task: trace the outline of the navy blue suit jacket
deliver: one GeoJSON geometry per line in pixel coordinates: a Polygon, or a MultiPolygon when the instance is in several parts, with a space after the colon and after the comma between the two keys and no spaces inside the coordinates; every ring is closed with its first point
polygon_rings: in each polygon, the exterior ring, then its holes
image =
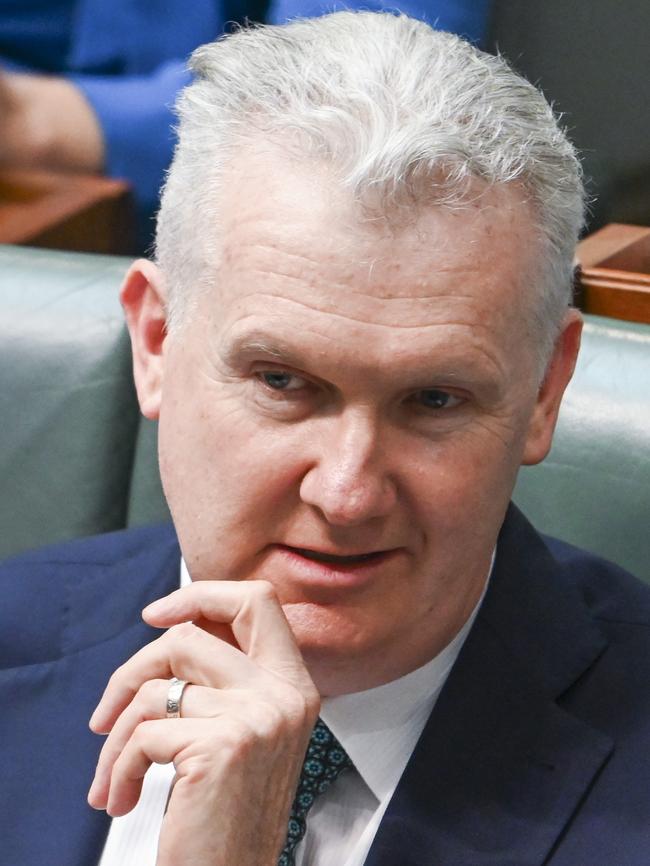
{"type": "MultiPolygon", "coordinates": [[[[543,541],[516,510],[511,507],[500,536],[492,580],[482,608],[388,808],[368,858],[368,866],[644,866],[650,863],[650,590],[612,565],[558,543],[543,541]]],[[[171,526],[119,533],[69,544],[17,558],[0,568],[0,742],[3,755],[0,782],[0,864],[9,866],[90,866],[97,862],[109,826],[107,817],[88,808],[85,800],[101,741],[86,728],[88,719],[112,670],[157,633],[140,621],[140,608],[177,586],[180,554],[171,526]]]]}

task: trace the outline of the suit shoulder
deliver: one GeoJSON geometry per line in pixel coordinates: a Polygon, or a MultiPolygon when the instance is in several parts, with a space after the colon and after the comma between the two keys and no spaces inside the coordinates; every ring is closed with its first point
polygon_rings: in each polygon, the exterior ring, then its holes
{"type": "Polygon", "coordinates": [[[603,621],[627,623],[650,627],[650,586],[637,578],[619,566],[601,557],[554,538],[544,536],[544,541],[555,559],[560,565],[567,580],[574,585],[595,618],[603,621]]]}
{"type": "Polygon", "coordinates": [[[0,590],[3,600],[0,610],[0,668],[53,660],[107,639],[138,621],[143,606],[176,586],[180,553],[172,524],[115,532],[56,545],[13,557],[0,565],[0,590]]]}
{"type": "Polygon", "coordinates": [[[42,566],[72,565],[76,563],[86,565],[110,565],[116,561],[131,557],[162,543],[175,541],[175,533],[171,523],[127,529],[62,542],[23,552],[6,559],[0,563],[0,574],[4,575],[25,567],[32,569],[42,566]]]}

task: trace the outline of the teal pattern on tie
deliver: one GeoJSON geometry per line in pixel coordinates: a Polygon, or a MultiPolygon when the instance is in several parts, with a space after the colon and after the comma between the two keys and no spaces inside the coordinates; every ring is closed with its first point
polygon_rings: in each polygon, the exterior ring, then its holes
{"type": "Polygon", "coordinates": [[[342,772],[353,767],[351,760],[341,745],[323,721],[319,718],[313,730],[303,764],[299,782],[289,818],[287,839],[278,861],[278,866],[295,866],[294,856],[296,847],[305,835],[307,815],[317,796],[323,793],[337,778],[342,772]]]}

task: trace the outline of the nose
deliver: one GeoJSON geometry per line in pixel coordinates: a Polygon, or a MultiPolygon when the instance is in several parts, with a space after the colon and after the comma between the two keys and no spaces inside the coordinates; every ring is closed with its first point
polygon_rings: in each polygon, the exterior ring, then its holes
{"type": "Polygon", "coordinates": [[[323,420],[324,427],[320,432],[322,437],[318,443],[318,456],[303,478],[299,489],[302,501],[318,509],[330,524],[338,526],[353,526],[362,524],[373,519],[387,516],[395,506],[397,498],[396,486],[387,469],[386,456],[382,451],[377,424],[366,412],[350,412],[323,420]]]}

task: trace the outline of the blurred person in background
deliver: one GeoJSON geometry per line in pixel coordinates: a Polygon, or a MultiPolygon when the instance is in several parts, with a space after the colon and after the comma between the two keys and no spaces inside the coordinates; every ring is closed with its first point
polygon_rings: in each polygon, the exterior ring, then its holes
{"type": "Polygon", "coordinates": [[[158,205],[158,193],[175,144],[172,109],[178,91],[191,81],[185,59],[197,46],[222,34],[232,24],[247,20],[280,23],[294,17],[316,16],[340,8],[395,9],[480,43],[487,30],[490,0],[406,0],[395,3],[355,0],[343,3],[306,0],[223,0],[139,0],[0,0],[0,166],[40,168],[74,172],[99,173],[126,179],[132,184],[138,227],[138,248],[147,248],[153,233],[153,217],[158,205]]]}

